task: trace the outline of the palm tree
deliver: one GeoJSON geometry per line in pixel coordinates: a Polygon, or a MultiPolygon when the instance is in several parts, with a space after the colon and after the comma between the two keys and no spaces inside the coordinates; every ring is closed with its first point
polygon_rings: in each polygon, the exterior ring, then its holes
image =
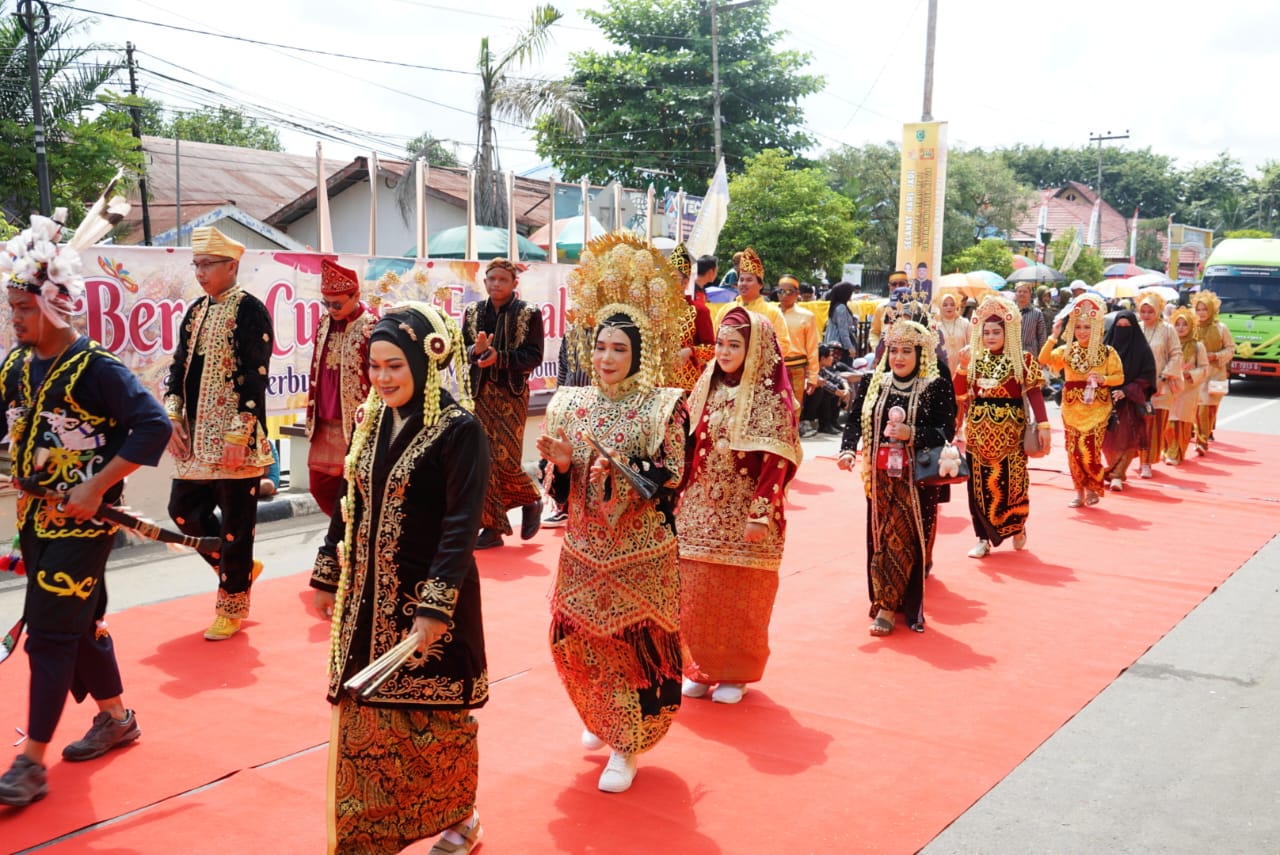
{"type": "MultiPolygon", "coordinates": [[[[75,45],[74,40],[87,26],[89,19],[50,19],[48,29],[35,38],[44,123],[51,164],[59,162],[61,152],[70,142],[68,138],[85,119],[87,111],[97,106],[96,94],[122,66],[119,62],[95,62],[93,56],[103,49],[93,45],[75,45]]],[[[32,105],[27,54],[27,35],[14,15],[2,14],[0,18],[0,152],[0,164],[5,174],[0,180],[0,204],[24,216],[36,206],[36,180],[30,166],[34,164],[32,105]]],[[[108,178],[117,165],[103,162],[101,169],[108,178]]],[[[72,200],[61,199],[55,186],[55,204],[64,204],[72,200]]],[[[54,181],[64,180],[67,176],[56,175],[54,181]]]]}
{"type": "Polygon", "coordinates": [[[477,145],[473,166],[476,176],[476,218],[478,224],[505,227],[508,219],[507,202],[502,184],[494,126],[495,117],[526,126],[539,117],[547,116],[564,132],[580,139],[585,127],[577,111],[581,91],[569,82],[509,76],[509,72],[542,56],[550,38],[549,28],[563,17],[562,13],[549,3],[534,8],[529,27],[518,35],[514,44],[504,53],[496,55],[491,51],[488,37],[482,38],[478,66],[481,82],[477,112],[477,145]]]}

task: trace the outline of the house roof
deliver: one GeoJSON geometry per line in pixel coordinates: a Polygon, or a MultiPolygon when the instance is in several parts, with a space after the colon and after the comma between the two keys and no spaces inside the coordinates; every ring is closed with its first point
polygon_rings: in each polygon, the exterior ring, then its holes
{"type": "MultiPolygon", "coordinates": [[[[142,145],[147,161],[148,206],[153,235],[175,229],[178,202],[181,198],[182,218],[186,223],[223,205],[230,205],[260,221],[317,182],[315,156],[257,150],[239,147],[144,136],[142,145]]],[[[133,207],[124,222],[129,229],[119,243],[139,243],[143,240],[141,197],[136,187],[129,197],[133,207]]],[[[343,161],[325,160],[324,169],[330,174],[346,165],[343,161]]]]}
{"type": "MultiPolygon", "coordinates": [[[[516,176],[515,181],[516,224],[531,231],[545,224],[548,217],[548,181],[516,176]]],[[[443,201],[465,208],[468,192],[467,169],[461,168],[431,166],[427,176],[427,194],[443,201]]],[[[267,223],[278,228],[285,228],[316,209],[316,189],[312,180],[312,184],[263,218],[267,223]]],[[[369,180],[368,158],[360,156],[331,173],[327,181],[327,188],[331,199],[356,184],[369,180]]],[[[399,181],[413,169],[413,163],[408,161],[378,158],[378,176],[399,181]]]]}
{"type": "MultiPolygon", "coordinates": [[[[1024,243],[1034,243],[1039,222],[1040,209],[1042,205],[1047,208],[1047,229],[1055,239],[1070,228],[1076,228],[1082,240],[1087,237],[1093,206],[1097,196],[1090,188],[1078,182],[1071,181],[1060,187],[1040,190],[1041,204],[1029,207],[1013,230],[1012,240],[1024,243]]],[[[1104,259],[1124,259],[1129,257],[1129,225],[1123,216],[1103,200],[1100,210],[1101,254],[1104,259]]]]}

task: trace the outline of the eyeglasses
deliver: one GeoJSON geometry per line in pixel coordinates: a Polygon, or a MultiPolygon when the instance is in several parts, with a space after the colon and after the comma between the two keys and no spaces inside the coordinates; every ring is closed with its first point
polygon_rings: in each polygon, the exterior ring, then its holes
{"type": "Polygon", "coordinates": [[[780,289],[776,292],[780,295],[791,295],[796,294],[799,292],[795,289],[780,289]]]}
{"type": "Polygon", "coordinates": [[[206,272],[212,267],[232,261],[230,258],[225,258],[213,261],[208,261],[192,262],[191,266],[198,272],[206,272]]]}

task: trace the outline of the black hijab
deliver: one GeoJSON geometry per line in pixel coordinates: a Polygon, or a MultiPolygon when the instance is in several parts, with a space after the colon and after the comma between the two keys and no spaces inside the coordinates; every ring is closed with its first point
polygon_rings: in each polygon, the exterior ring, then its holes
{"type": "Polygon", "coordinates": [[[1123,310],[1115,314],[1114,321],[1104,337],[1104,343],[1114,348],[1120,357],[1123,365],[1126,384],[1142,380],[1146,381],[1148,390],[1154,390],[1156,386],[1156,373],[1154,356],[1141,329],[1140,321],[1135,313],[1129,310],[1123,310]],[[1129,326],[1119,326],[1120,319],[1129,319],[1129,326]]]}
{"type": "Polygon", "coordinates": [[[377,322],[370,336],[370,342],[385,341],[394,345],[403,352],[414,379],[414,395],[405,408],[421,410],[423,401],[427,377],[427,357],[422,344],[433,329],[426,318],[414,311],[392,311],[377,322]]]}

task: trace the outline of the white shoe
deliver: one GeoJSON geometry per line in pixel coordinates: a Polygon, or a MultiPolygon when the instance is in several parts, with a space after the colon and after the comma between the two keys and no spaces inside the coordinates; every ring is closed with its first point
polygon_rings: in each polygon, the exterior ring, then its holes
{"type": "Polygon", "coordinates": [[[620,793],[629,789],[633,782],[637,772],[637,760],[635,756],[624,755],[614,751],[600,777],[598,784],[598,789],[605,792],[620,793]]]}
{"type": "Polygon", "coordinates": [[[597,750],[605,746],[604,741],[587,729],[584,729],[581,736],[581,743],[583,748],[587,750],[597,750]]]}
{"type": "Polygon", "coordinates": [[[988,541],[984,540],[979,540],[975,546],[969,550],[967,554],[969,558],[980,559],[986,557],[990,551],[990,545],[988,541]]]}
{"type": "Polygon", "coordinates": [[[1012,542],[1014,549],[1020,551],[1026,548],[1027,536],[1025,530],[1014,535],[1012,539],[1012,542]]]}
{"type": "Polygon", "coordinates": [[[746,692],[745,684],[720,683],[712,693],[712,701],[716,703],[727,704],[736,704],[741,701],[746,692]]]}
{"type": "Polygon", "coordinates": [[[1124,488],[1124,481],[1120,480],[1116,480],[1111,483],[1110,488],[1111,492],[1123,492],[1124,488]]]}
{"type": "Polygon", "coordinates": [[[700,698],[706,695],[710,687],[710,685],[685,678],[682,684],[682,695],[691,698],[700,698]]]}
{"type": "Polygon", "coordinates": [[[1149,479],[1153,477],[1152,467],[1148,464],[1143,464],[1140,470],[1139,477],[1145,479],[1149,479]]]}

